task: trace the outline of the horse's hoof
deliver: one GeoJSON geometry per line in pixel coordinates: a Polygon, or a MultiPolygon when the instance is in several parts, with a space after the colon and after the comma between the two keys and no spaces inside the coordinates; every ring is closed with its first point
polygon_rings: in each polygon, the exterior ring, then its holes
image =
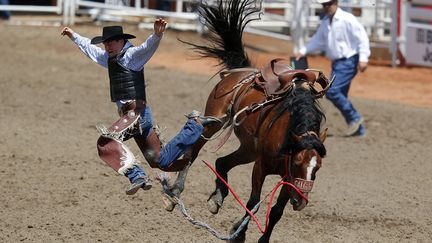
{"type": "Polygon", "coordinates": [[[240,236],[239,236],[236,238],[228,241],[228,243],[244,243],[246,239],[244,235],[240,236]]]}
{"type": "Polygon", "coordinates": [[[269,243],[269,238],[262,236],[258,241],[258,243],[269,243]]]}
{"type": "MultiPolygon", "coordinates": [[[[246,237],[245,233],[240,233],[237,237],[228,241],[230,243],[244,243],[246,241],[246,237]]],[[[236,230],[232,229],[230,233],[230,234],[234,234],[236,230]]]]}
{"type": "Polygon", "coordinates": [[[176,205],[176,203],[169,195],[165,194],[163,194],[162,198],[164,205],[164,207],[166,211],[171,212],[173,211],[176,205]]]}
{"type": "Polygon", "coordinates": [[[208,210],[213,214],[217,214],[220,208],[220,205],[212,199],[210,199],[210,201],[209,199],[207,203],[208,207],[208,210]]]}

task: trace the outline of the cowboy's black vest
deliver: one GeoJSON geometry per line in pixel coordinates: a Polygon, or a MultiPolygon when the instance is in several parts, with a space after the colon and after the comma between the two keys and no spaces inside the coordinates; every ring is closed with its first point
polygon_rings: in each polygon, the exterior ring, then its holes
{"type": "Polygon", "coordinates": [[[146,100],[145,86],[144,73],[144,68],[140,71],[134,71],[125,67],[119,63],[118,59],[122,57],[126,53],[124,51],[115,57],[110,57],[108,61],[108,70],[110,82],[110,87],[111,101],[128,100],[134,99],[141,100],[146,100]]]}

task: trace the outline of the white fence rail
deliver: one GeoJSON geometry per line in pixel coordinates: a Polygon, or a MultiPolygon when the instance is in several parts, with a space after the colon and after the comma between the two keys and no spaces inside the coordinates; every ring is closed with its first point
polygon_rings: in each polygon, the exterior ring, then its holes
{"type": "Polygon", "coordinates": [[[57,0],[57,2],[56,6],[49,6],[29,5],[0,5],[0,11],[11,11],[30,12],[42,12],[51,13],[62,14],[63,10],[63,0],[57,0]]]}
{"type": "MultiPolygon", "coordinates": [[[[182,24],[188,24],[188,29],[200,29],[198,17],[191,7],[198,0],[170,0],[171,4],[176,7],[174,11],[166,11],[149,8],[149,0],[106,0],[102,3],[88,0],[57,0],[57,4],[53,6],[15,5],[0,5],[0,10],[27,12],[44,12],[62,15],[62,22],[66,25],[73,25],[76,21],[77,14],[88,15],[97,20],[121,21],[131,17],[137,17],[143,19],[149,16],[161,16],[172,19],[170,25],[175,26],[177,21],[182,24]]],[[[339,0],[340,6],[359,14],[358,19],[365,27],[372,41],[371,46],[378,46],[389,48],[393,55],[393,63],[396,64],[396,54],[398,50],[398,44],[401,43],[402,53],[406,53],[404,44],[407,39],[407,30],[414,19],[418,21],[429,21],[428,27],[432,21],[432,10],[427,8],[417,8],[418,5],[431,6],[432,0],[339,0]],[[403,20],[399,27],[398,18],[403,20]],[[400,36],[396,35],[400,27],[400,36]]],[[[263,0],[262,6],[264,10],[261,21],[252,21],[245,31],[287,40],[292,40],[296,49],[303,45],[316,29],[319,23],[322,6],[314,0],[263,0]]],[[[210,2],[215,0],[205,0],[210,2]]]]}

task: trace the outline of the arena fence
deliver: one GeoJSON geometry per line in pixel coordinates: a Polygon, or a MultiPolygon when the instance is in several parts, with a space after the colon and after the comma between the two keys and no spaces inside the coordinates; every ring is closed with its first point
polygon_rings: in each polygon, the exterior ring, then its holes
{"type": "Polygon", "coordinates": [[[66,0],[57,0],[57,2],[55,6],[50,6],[30,5],[0,5],[0,11],[3,10],[11,11],[30,12],[40,12],[61,14],[63,13],[63,1],[68,1],[66,0]]]}
{"type": "MultiPolygon", "coordinates": [[[[401,58],[406,57],[408,63],[430,66],[432,55],[427,47],[431,30],[432,16],[432,4],[430,0],[339,0],[340,6],[356,15],[365,28],[370,37],[372,47],[379,47],[388,48],[392,54],[392,62],[395,67],[401,58]],[[407,52],[405,47],[412,44],[417,47],[414,52],[407,52]],[[420,61],[423,54],[426,61],[420,61]]],[[[57,0],[55,6],[15,5],[0,5],[0,10],[16,11],[33,13],[40,12],[54,13],[62,16],[63,25],[72,25],[76,23],[76,16],[81,15],[91,16],[94,21],[126,21],[130,18],[138,19],[141,27],[152,27],[151,23],[145,23],[146,18],[153,16],[158,16],[170,18],[170,27],[181,29],[202,31],[203,27],[200,23],[195,9],[197,0],[92,0],[57,0]],[[156,2],[167,2],[171,7],[167,10],[160,10],[153,8],[156,2]]],[[[315,31],[319,23],[322,7],[314,0],[263,0],[262,5],[264,12],[260,21],[254,21],[244,30],[248,32],[286,40],[291,40],[294,44],[294,52],[305,44],[315,31]]],[[[211,4],[212,0],[203,0],[211,4]]]]}

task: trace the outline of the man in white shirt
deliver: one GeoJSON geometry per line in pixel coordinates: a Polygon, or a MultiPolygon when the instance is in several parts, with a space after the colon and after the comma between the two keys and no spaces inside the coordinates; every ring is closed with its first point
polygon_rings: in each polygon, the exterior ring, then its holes
{"type": "Polygon", "coordinates": [[[348,93],[352,79],[354,78],[358,71],[362,72],[366,70],[368,61],[370,55],[369,40],[366,32],[364,28],[352,14],[344,11],[338,7],[338,0],[317,0],[317,2],[322,4],[325,13],[325,17],[321,21],[319,28],[306,45],[300,49],[296,55],[297,59],[309,53],[317,51],[325,51],[326,56],[332,61],[332,76],[335,75],[335,80],[325,96],[340,110],[348,125],[346,136],[365,136],[366,134],[363,117],[356,110],[348,98],[348,93]]]}
{"type": "Polygon", "coordinates": [[[69,37],[85,55],[95,62],[108,69],[110,88],[111,101],[116,103],[121,118],[109,128],[102,130],[103,134],[97,142],[99,156],[113,169],[128,178],[131,184],[125,193],[133,196],[140,188],[147,190],[151,188],[151,184],[143,168],[136,163],[134,154],[122,143],[128,139],[133,137],[151,167],[169,171],[182,169],[186,162],[177,159],[185,153],[199,138],[204,130],[204,126],[217,120],[213,118],[200,116],[198,112],[194,111],[186,117],[190,118],[177,135],[163,147],[153,127],[153,120],[150,108],[147,103],[146,98],[144,74],[144,66],[153,55],[157,49],[167,24],[162,18],[154,21],[154,33],[148,37],[146,41],[138,46],[133,46],[128,40],[136,37],[132,35],[124,33],[122,26],[104,26],[102,36],[98,36],[91,39],[81,36],[68,27],[63,28],[61,34],[69,37]],[[95,45],[103,43],[104,49],[95,45]]]}

